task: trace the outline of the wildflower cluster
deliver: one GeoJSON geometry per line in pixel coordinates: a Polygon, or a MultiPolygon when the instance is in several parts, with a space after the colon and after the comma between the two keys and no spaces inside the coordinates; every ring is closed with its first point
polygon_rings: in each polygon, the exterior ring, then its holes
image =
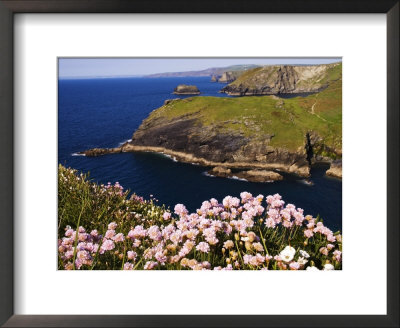
{"type": "MultiPolygon", "coordinates": [[[[334,233],[324,225],[322,221],[309,215],[304,215],[303,210],[291,204],[285,204],[280,195],[267,196],[259,195],[255,197],[247,192],[242,192],[239,198],[227,196],[220,203],[214,198],[203,202],[200,208],[194,213],[189,213],[184,204],[177,204],[172,212],[135,196],[128,200],[122,188],[116,185],[95,187],[95,195],[107,193],[107,198],[119,197],[120,201],[115,202],[118,206],[122,202],[126,209],[107,211],[108,224],[104,226],[104,218],[96,222],[96,217],[90,220],[86,219],[87,226],[81,225],[82,213],[93,210],[91,202],[83,201],[75,219],[75,230],[68,224],[60,235],[58,245],[60,269],[118,269],[131,270],[135,269],[200,270],[333,270],[341,269],[341,250],[342,240],[339,232],[334,233]]],[[[59,208],[59,213],[68,211],[64,208],[59,208]]],[[[75,177],[79,177],[76,172],[72,172],[75,177]]],[[[70,204],[65,200],[64,205],[70,204]]]]}

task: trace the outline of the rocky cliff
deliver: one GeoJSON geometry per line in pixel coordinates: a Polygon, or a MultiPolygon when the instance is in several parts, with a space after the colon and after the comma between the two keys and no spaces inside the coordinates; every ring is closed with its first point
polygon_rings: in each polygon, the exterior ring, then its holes
{"type": "Polygon", "coordinates": [[[241,131],[229,130],[221,131],[220,126],[221,122],[204,125],[198,118],[197,112],[170,119],[164,116],[155,117],[145,120],[133,136],[130,145],[146,148],[156,147],[161,149],[164,153],[172,155],[181,161],[211,166],[220,166],[228,168],[253,168],[278,169],[303,176],[309,176],[309,164],[307,160],[307,154],[304,146],[295,151],[290,151],[284,148],[269,146],[274,134],[264,134],[259,138],[244,135],[241,131]],[[168,149],[178,153],[176,154],[169,153],[168,149]]]}
{"type": "Polygon", "coordinates": [[[294,66],[288,65],[270,66],[266,66],[253,69],[247,71],[221,90],[223,92],[232,95],[240,96],[259,95],[294,94],[295,93],[311,93],[321,91],[327,87],[334,81],[341,78],[342,63],[310,66],[294,66]]]}
{"type": "Polygon", "coordinates": [[[212,75],[211,80],[211,82],[230,83],[234,81],[240,76],[246,72],[246,70],[238,70],[234,71],[228,71],[224,72],[220,75],[212,75]]]}
{"type": "Polygon", "coordinates": [[[218,82],[225,83],[230,83],[234,81],[241,75],[246,71],[227,71],[229,72],[224,72],[218,80],[218,82]]]}

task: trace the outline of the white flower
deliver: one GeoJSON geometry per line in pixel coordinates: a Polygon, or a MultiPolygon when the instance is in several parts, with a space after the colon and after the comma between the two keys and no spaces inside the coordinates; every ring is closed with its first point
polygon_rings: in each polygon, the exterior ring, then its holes
{"type": "Polygon", "coordinates": [[[319,269],[314,266],[308,266],[306,269],[306,271],[321,271],[319,269]]]}
{"type": "Polygon", "coordinates": [[[306,251],[302,250],[300,250],[300,254],[305,258],[309,258],[310,256],[306,251]]]}
{"type": "Polygon", "coordinates": [[[295,252],[296,252],[294,248],[290,246],[286,246],[285,249],[280,252],[280,254],[279,254],[283,261],[288,262],[289,262],[294,258],[295,252]]]}
{"type": "Polygon", "coordinates": [[[304,265],[309,261],[307,260],[303,257],[299,257],[297,261],[300,265],[304,265]]]}
{"type": "Polygon", "coordinates": [[[334,270],[334,266],[332,264],[328,263],[324,265],[324,271],[329,271],[334,270]]]}

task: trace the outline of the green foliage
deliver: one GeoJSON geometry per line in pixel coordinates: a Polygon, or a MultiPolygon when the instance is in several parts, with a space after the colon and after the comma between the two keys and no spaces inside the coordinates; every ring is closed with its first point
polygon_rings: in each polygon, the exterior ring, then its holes
{"type": "Polygon", "coordinates": [[[212,126],[220,133],[233,131],[254,139],[263,139],[267,135],[274,135],[271,141],[271,146],[286,148],[293,151],[304,146],[306,132],[314,131],[324,139],[324,143],[331,149],[341,149],[342,137],[342,92],[341,79],[331,83],[329,87],[319,93],[305,97],[299,97],[284,99],[273,96],[262,96],[226,98],[214,97],[194,97],[171,102],[152,112],[146,121],[150,121],[155,119],[172,120],[184,117],[192,117],[197,119],[198,124],[205,126],[212,126]]]}
{"type": "MultiPolygon", "coordinates": [[[[189,233],[188,219],[185,215],[178,217],[173,215],[167,218],[162,217],[168,210],[163,206],[155,205],[152,200],[146,201],[135,195],[127,200],[127,195],[118,184],[105,186],[91,182],[86,174],[80,174],[75,170],[59,165],[59,202],[58,206],[59,216],[58,226],[59,250],[59,269],[103,270],[134,269],[144,269],[153,263],[155,269],[178,270],[186,269],[221,268],[232,264],[235,269],[247,270],[262,269],[289,269],[289,262],[293,260],[302,261],[304,251],[310,255],[301,268],[312,265],[322,269],[328,263],[333,265],[335,269],[341,269],[341,237],[338,232],[334,234],[328,229],[328,233],[324,234],[315,231],[311,238],[304,237],[306,229],[324,229],[319,218],[314,219],[310,216],[305,217],[306,224],[298,225],[269,227],[265,226],[266,214],[259,214],[254,217],[254,225],[239,233],[231,228],[235,226],[233,218],[227,221],[223,219],[211,209],[207,212],[199,213],[208,223],[215,222],[215,227],[221,224],[221,229],[216,229],[216,243],[210,244],[208,253],[200,251],[195,247],[206,241],[204,233],[209,224],[203,227],[199,223],[192,227],[197,231],[192,237],[188,234],[179,242],[173,242],[171,237],[162,239],[153,238],[150,231],[155,228],[159,235],[165,227],[176,229],[183,233],[189,233]],[[292,258],[285,263],[273,257],[289,247],[293,250],[292,258]],[[128,235],[139,225],[147,232],[136,240],[128,235]],[[154,261],[154,249],[166,258],[163,265],[154,261]],[[100,248],[108,241],[113,246],[105,251],[100,248]],[[189,248],[185,255],[178,255],[185,248],[189,248]],[[256,257],[263,261],[253,263],[256,257]],[[129,258],[131,252],[135,253],[134,258],[129,258]],[[336,239],[330,242],[331,237],[336,239]],[[134,245],[138,240],[140,244],[134,245]]],[[[243,207],[225,205],[224,210],[229,214],[231,210],[239,214],[243,211],[243,207]]],[[[258,196],[246,205],[259,207],[263,199],[258,196]]]]}
{"type": "Polygon", "coordinates": [[[78,173],[76,170],[59,165],[58,182],[58,234],[62,236],[66,226],[77,227],[78,218],[80,218],[80,225],[86,227],[97,229],[100,233],[104,233],[107,229],[107,225],[113,221],[119,224],[120,229],[126,233],[130,230],[132,219],[137,218],[146,217],[146,222],[156,222],[165,210],[165,207],[156,205],[154,200],[145,201],[140,197],[133,195],[131,199],[127,199],[128,191],[123,191],[120,187],[113,185],[99,185],[90,181],[88,174],[78,173]]]}

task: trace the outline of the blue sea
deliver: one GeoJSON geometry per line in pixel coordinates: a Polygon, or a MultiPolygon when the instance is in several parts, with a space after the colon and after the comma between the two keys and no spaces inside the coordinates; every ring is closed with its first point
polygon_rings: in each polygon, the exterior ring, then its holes
{"type": "Polygon", "coordinates": [[[124,153],[93,157],[76,156],[77,152],[96,147],[115,147],[130,139],[135,131],[151,111],[163,105],[166,99],[187,97],[172,95],[174,88],[179,84],[192,84],[197,85],[203,96],[228,97],[218,92],[225,84],[210,82],[210,77],[181,77],[179,78],[107,78],[85,79],[60,79],[58,87],[58,161],[62,164],[86,172],[90,172],[90,177],[99,183],[116,182],[146,199],[152,197],[172,208],[178,203],[184,203],[189,210],[194,211],[201,206],[202,201],[213,197],[221,201],[227,195],[239,197],[240,192],[247,191],[255,195],[281,194],[286,203],[292,203],[304,209],[306,214],[322,217],[325,224],[333,230],[342,230],[342,181],[324,176],[327,166],[312,167],[311,185],[304,180],[289,176],[282,181],[270,183],[253,183],[245,181],[207,176],[205,167],[177,162],[161,154],[147,153],[124,153]]]}

